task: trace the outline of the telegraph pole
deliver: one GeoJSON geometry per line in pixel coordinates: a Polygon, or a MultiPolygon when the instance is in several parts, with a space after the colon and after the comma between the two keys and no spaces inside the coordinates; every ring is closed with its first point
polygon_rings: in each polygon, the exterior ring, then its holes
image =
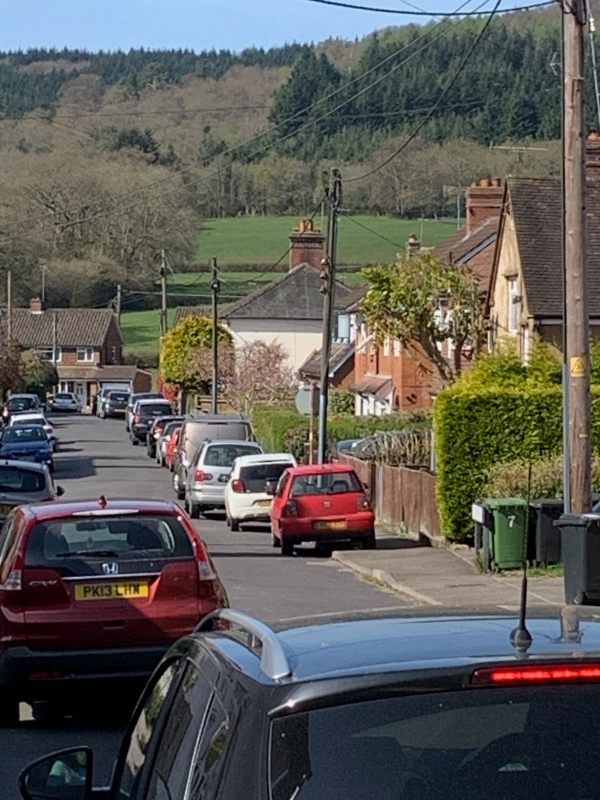
{"type": "Polygon", "coordinates": [[[117,287],[117,291],[115,307],[115,312],[119,326],[121,322],[122,302],[122,285],[118,283],[117,287]]]}
{"type": "Polygon", "coordinates": [[[326,254],[322,262],[323,268],[319,277],[324,281],[321,291],[324,295],[323,327],[322,336],[319,405],[318,445],[318,464],[325,464],[327,448],[327,425],[329,382],[329,367],[335,303],[335,282],[338,220],[341,203],[342,189],[342,182],[339,170],[331,169],[329,177],[329,182],[326,192],[328,206],[326,254]]]}
{"type": "Polygon", "coordinates": [[[161,283],[161,313],[160,317],[161,327],[161,337],[166,335],[168,328],[167,294],[166,266],[164,249],[161,252],[161,267],[160,271],[161,283]]]}
{"type": "Polygon", "coordinates": [[[12,338],[12,273],[9,269],[7,272],[7,340],[10,345],[12,338]]]}
{"type": "Polygon", "coordinates": [[[586,265],[586,210],[585,203],[586,181],[585,167],[584,70],[583,47],[586,19],[585,0],[563,1],[563,65],[564,99],[563,131],[564,185],[565,326],[568,373],[570,484],[571,513],[580,514],[591,510],[591,409],[589,347],[589,318],[587,304],[586,265]]]}
{"type": "Polygon", "coordinates": [[[218,414],[218,297],[220,290],[220,281],[218,275],[218,267],[216,258],[212,258],[210,263],[211,265],[211,282],[212,304],[212,372],[211,395],[211,414],[218,414]]]}

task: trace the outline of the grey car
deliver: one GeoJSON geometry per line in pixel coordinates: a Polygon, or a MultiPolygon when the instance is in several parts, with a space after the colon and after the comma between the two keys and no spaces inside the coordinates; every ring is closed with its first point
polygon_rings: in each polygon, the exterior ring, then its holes
{"type": "Polygon", "coordinates": [[[0,523],[14,507],[20,505],[55,500],[64,493],[63,488],[54,484],[48,469],[45,465],[15,460],[4,459],[0,461],[0,523]]]}

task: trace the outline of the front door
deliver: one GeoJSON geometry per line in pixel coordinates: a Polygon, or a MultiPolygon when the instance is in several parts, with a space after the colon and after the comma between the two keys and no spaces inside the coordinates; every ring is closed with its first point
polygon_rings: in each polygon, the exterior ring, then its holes
{"type": "Polygon", "coordinates": [[[87,405],[86,394],[86,386],[85,382],[76,381],[74,384],[74,392],[79,400],[83,406],[87,405]]]}

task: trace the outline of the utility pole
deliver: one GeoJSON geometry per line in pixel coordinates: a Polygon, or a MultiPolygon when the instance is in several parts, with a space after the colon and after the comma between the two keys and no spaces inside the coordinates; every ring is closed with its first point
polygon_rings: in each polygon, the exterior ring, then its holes
{"type": "Polygon", "coordinates": [[[117,287],[117,291],[115,307],[115,312],[119,326],[121,322],[122,302],[122,285],[118,283],[117,287]]]}
{"type": "Polygon", "coordinates": [[[44,308],[45,307],[46,295],[46,275],[47,265],[45,261],[42,261],[40,266],[41,270],[41,300],[44,308]]]}
{"type": "Polygon", "coordinates": [[[10,345],[12,338],[12,273],[9,269],[7,272],[7,340],[10,345]]]}
{"type": "Polygon", "coordinates": [[[318,452],[318,464],[325,464],[327,448],[327,425],[329,382],[329,367],[335,303],[335,282],[338,220],[341,203],[342,191],[342,182],[339,170],[331,169],[329,176],[329,181],[326,194],[328,204],[326,254],[322,262],[323,267],[320,276],[324,283],[320,290],[324,295],[323,327],[322,336],[320,388],[319,399],[318,452]]]}
{"type": "Polygon", "coordinates": [[[52,316],[52,362],[54,366],[57,360],[58,340],[58,320],[57,311],[53,309],[52,316]]]}
{"type": "Polygon", "coordinates": [[[586,21],[585,0],[574,0],[563,3],[563,65],[564,99],[563,130],[564,190],[565,325],[568,374],[570,482],[571,513],[580,514],[591,510],[591,409],[589,347],[589,318],[587,304],[586,265],[586,218],[585,197],[586,187],[585,164],[584,74],[583,45],[586,21]]]}
{"type": "Polygon", "coordinates": [[[168,328],[167,294],[167,289],[166,266],[164,249],[161,252],[161,267],[160,271],[161,283],[161,312],[160,316],[161,330],[161,337],[166,335],[168,328]]]}
{"type": "Polygon", "coordinates": [[[212,317],[212,371],[211,394],[211,413],[216,415],[218,412],[218,297],[220,290],[220,282],[218,274],[218,270],[217,259],[213,257],[210,262],[211,268],[212,317]]]}

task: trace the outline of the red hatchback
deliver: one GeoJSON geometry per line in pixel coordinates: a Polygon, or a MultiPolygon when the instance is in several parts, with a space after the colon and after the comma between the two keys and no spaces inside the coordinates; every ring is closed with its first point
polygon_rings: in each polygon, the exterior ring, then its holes
{"type": "Polygon", "coordinates": [[[12,510],[0,534],[0,725],[18,721],[18,702],[61,699],[89,690],[89,683],[131,679],[145,681],[170,644],[193,629],[206,614],[228,604],[227,595],[202,540],[181,508],[173,502],[106,500],[102,496],[98,501],[25,505],[12,510]]]}
{"type": "Polygon", "coordinates": [[[281,546],[282,555],[288,556],[293,554],[294,545],[301,542],[313,541],[320,545],[348,541],[362,543],[363,547],[373,549],[376,545],[374,526],[374,514],[362,484],[354,470],[343,464],[301,466],[287,469],[280,478],[271,507],[271,517],[274,546],[281,546]]]}

